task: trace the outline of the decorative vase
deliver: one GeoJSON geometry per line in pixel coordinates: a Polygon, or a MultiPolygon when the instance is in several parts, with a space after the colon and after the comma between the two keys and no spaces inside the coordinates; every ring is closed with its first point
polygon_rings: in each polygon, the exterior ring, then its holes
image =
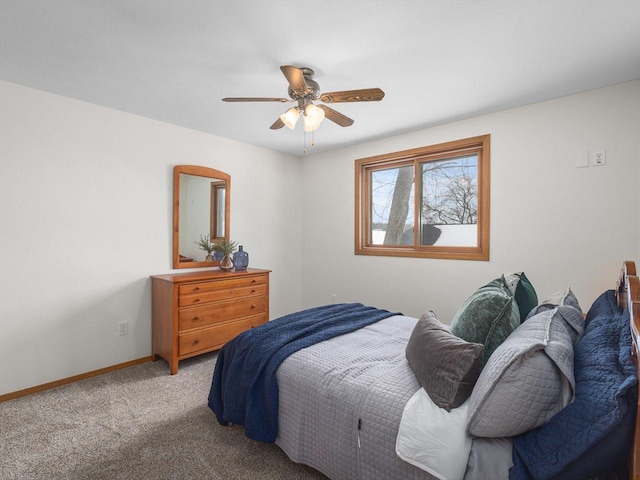
{"type": "Polygon", "coordinates": [[[234,264],[230,254],[225,254],[220,262],[220,269],[226,271],[230,270],[234,268],[234,264]]]}
{"type": "Polygon", "coordinates": [[[211,252],[208,252],[204,260],[206,262],[214,261],[214,257],[211,252]]]}
{"type": "Polygon", "coordinates": [[[233,263],[236,270],[246,270],[248,265],[249,257],[247,252],[243,250],[243,246],[241,244],[238,251],[233,254],[233,263]]]}
{"type": "Polygon", "coordinates": [[[224,257],[224,253],[222,251],[216,250],[213,254],[213,260],[220,262],[223,258],[224,257]]]}

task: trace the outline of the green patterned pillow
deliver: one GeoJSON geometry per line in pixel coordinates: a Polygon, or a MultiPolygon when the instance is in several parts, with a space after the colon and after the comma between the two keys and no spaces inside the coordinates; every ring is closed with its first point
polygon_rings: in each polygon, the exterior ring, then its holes
{"type": "Polygon", "coordinates": [[[483,360],[485,364],[493,352],[520,324],[520,314],[514,297],[506,286],[501,282],[494,281],[489,284],[476,290],[464,303],[451,322],[451,333],[469,342],[482,344],[485,348],[483,360]]]}
{"type": "Polygon", "coordinates": [[[529,314],[538,304],[538,298],[534,287],[523,272],[505,274],[489,283],[488,285],[503,285],[508,288],[518,306],[521,322],[525,320],[529,314]]]}

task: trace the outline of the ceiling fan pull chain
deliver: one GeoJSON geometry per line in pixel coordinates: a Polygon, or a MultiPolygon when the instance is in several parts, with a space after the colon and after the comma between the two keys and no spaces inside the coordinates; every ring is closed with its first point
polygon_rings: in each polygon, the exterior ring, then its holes
{"type": "Polygon", "coordinates": [[[303,129],[303,153],[305,154],[307,153],[306,142],[306,130],[303,129]]]}

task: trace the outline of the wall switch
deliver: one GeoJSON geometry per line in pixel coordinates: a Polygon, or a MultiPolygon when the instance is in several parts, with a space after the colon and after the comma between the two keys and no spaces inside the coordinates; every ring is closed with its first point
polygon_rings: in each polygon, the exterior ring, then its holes
{"type": "Polygon", "coordinates": [[[128,323],[127,321],[123,321],[118,323],[118,333],[120,336],[129,334],[128,333],[128,323]]]}
{"type": "Polygon", "coordinates": [[[603,148],[603,150],[594,151],[592,154],[592,164],[595,166],[601,166],[606,164],[606,152],[603,148]]]}
{"type": "Polygon", "coordinates": [[[589,152],[583,152],[579,153],[577,158],[576,161],[576,167],[578,168],[589,167],[589,152]]]}

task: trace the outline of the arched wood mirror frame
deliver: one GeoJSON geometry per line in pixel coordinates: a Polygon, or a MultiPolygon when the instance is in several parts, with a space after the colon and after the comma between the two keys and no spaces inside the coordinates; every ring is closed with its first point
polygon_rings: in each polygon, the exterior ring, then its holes
{"type": "Polygon", "coordinates": [[[230,238],[230,175],[224,172],[207,167],[188,165],[176,165],[174,169],[173,204],[173,269],[188,268],[212,267],[219,265],[219,261],[203,261],[206,255],[206,251],[198,250],[194,242],[200,241],[200,235],[209,234],[213,242],[217,238],[230,238]],[[198,224],[194,230],[201,233],[195,234],[192,230],[184,231],[187,221],[198,224]],[[199,190],[198,195],[191,191],[199,190]]]}

